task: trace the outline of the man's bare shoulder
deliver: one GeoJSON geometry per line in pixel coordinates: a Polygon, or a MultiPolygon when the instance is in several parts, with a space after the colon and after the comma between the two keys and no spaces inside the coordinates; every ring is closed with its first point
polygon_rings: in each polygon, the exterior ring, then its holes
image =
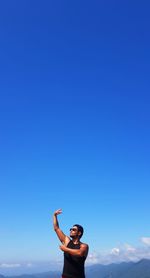
{"type": "Polygon", "coordinates": [[[89,247],[88,244],[81,242],[80,243],[83,247],[87,247],[88,248],[89,247]]]}
{"type": "Polygon", "coordinates": [[[83,252],[83,254],[86,258],[87,257],[89,249],[89,248],[88,244],[84,243],[81,242],[80,246],[80,250],[84,251],[83,252]]]}
{"type": "Polygon", "coordinates": [[[64,243],[65,245],[66,246],[67,246],[71,239],[67,236],[66,235],[64,243]]]}

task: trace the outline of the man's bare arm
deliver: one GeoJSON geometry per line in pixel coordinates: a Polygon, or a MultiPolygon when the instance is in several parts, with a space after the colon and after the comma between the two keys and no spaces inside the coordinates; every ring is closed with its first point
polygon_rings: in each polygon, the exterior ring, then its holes
{"type": "Polygon", "coordinates": [[[56,233],[59,239],[62,243],[67,244],[68,241],[69,243],[69,237],[68,237],[63,233],[59,227],[58,218],[57,220],[57,215],[62,213],[62,211],[63,210],[59,209],[55,211],[53,217],[53,226],[56,233]]]}
{"type": "Polygon", "coordinates": [[[61,245],[60,248],[61,250],[71,255],[79,256],[83,257],[83,256],[87,257],[88,251],[88,245],[86,244],[81,244],[80,249],[73,249],[69,248],[64,245],[61,245]]]}

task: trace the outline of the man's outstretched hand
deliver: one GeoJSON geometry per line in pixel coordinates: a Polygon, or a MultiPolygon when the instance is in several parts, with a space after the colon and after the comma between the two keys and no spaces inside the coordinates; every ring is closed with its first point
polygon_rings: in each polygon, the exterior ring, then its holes
{"type": "Polygon", "coordinates": [[[54,214],[56,216],[62,213],[62,209],[59,209],[55,211],[54,214]]]}
{"type": "Polygon", "coordinates": [[[66,250],[66,246],[65,245],[61,245],[59,246],[60,250],[61,250],[65,252],[66,250]]]}

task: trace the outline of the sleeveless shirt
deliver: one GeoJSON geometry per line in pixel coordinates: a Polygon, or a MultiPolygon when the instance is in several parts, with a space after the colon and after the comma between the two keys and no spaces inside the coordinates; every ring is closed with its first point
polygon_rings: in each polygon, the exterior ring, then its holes
{"type": "MultiPolygon", "coordinates": [[[[82,256],[71,255],[66,252],[64,252],[64,264],[62,276],[63,276],[67,278],[85,278],[84,267],[84,263],[86,258],[85,256],[81,257],[82,256]]],[[[68,248],[75,249],[80,249],[80,243],[75,245],[71,239],[67,246],[68,248]]]]}

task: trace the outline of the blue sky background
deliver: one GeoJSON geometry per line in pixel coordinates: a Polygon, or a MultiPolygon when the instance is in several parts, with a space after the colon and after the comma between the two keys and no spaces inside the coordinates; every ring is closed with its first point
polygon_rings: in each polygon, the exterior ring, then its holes
{"type": "Polygon", "coordinates": [[[68,234],[70,226],[76,222],[82,224],[86,230],[83,240],[90,245],[91,262],[101,251],[104,255],[108,250],[115,255],[126,244],[149,252],[150,234],[149,212],[150,208],[149,196],[150,192],[150,84],[149,78],[150,68],[150,34],[149,1],[56,1],[11,1],[7,0],[0,4],[0,123],[0,186],[1,190],[0,199],[1,206],[0,213],[1,224],[0,233],[0,266],[9,263],[28,261],[43,261],[62,260],[62,254],[58,247],[59,243],[52,229],[52,214],[55,209],[62,208],[64,213],[59,216],[61,226],[64,232],[68,234]],[[138,247],[145,242],[146,247],[138,247]]]}

